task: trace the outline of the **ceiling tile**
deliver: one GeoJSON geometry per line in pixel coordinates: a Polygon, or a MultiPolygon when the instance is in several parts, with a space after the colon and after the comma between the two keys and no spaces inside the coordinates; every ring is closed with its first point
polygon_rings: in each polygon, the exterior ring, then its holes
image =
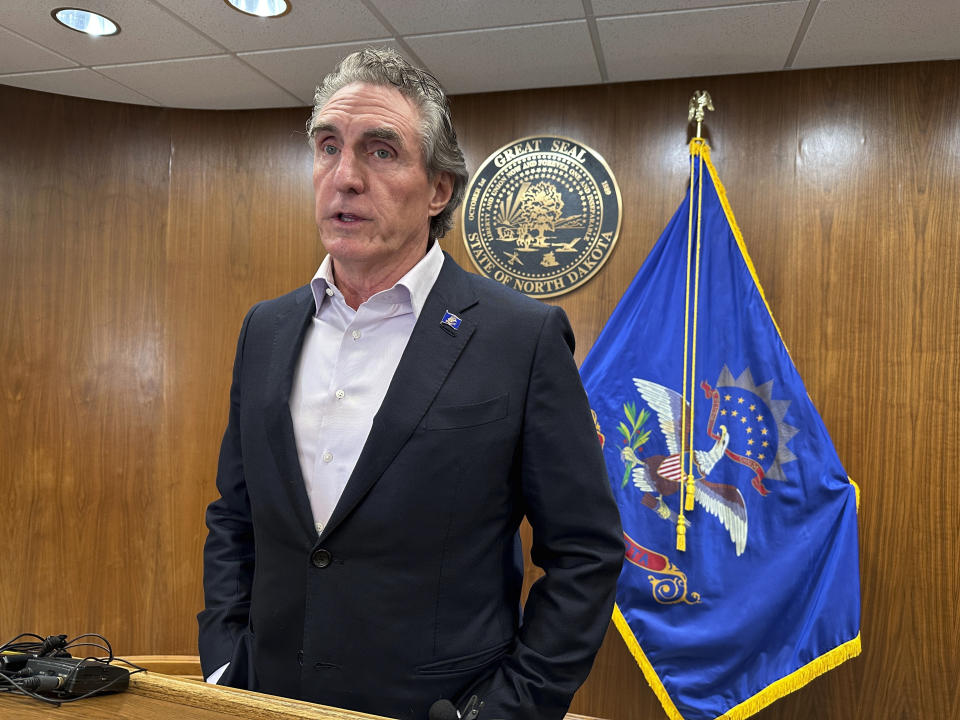
{"type": "MultiPolygon", "coordinates": [[[[86,4],[116,19],[123,31],[113,38],[91,38],[59,26],[50,17],[50,10],[70,3],[66,0],[0,0],[0,72],[26,87],[36,80],[50,89],[62,81],[43,72],[77,67],[131,66],[114,72],[140,77],[183,105],[223,107],[229,97],[238,97],[238,107],[308,104],[313,86],[340,55],[364,45],[396,43],[439,76],[452,92],[459,93],[774,70],[784,68],[805,18],[809,20],[791,68],[960,58],[960,0],[563,0],[293,0],[291,13],[276,20],[255,19],[232,10],[221,0],[82,0],[86,4]],[[207,91],[180,64],[166,67],[176,78],[169,82],[138,65],[176,59],[195,59],[220,84],[207,91]],[[595,56],[593,40],[602,46],[602,64],[595,56]],[[235,64],[216,59],[236,54],[235,64]],[[602,79],[597,65],[607,68],[602,79]]],[[[74,73],[63,92],[104,98],[113,91],[133,102],[143,101],[96,73],[74,73]],[[89,91],[81,89],[85,78],[92,83],[89,91]]]]}
{"type": "Polygon", "coordinates": [[[290,12],[278,18],[258,18],[234,10],[221,0],[198,2],[194,0],[157,0],[169,9],[232,51],[284,48],[363,40],[370,38],[382,38],[390,34],[382,24],[362,3],[355,0],[294,0],[290,12]]]}
{"type": "Polygon", "coordinates": [[[14,33],[0,27],[0,74],[48,70],[75,67],[76,63],[38,45],[14,33]]]}
{"type": "Polygon", "coordinates": [[[125,85],[157,99],[164,106],[184,108],[213,109],[242,109],[264,107],[289,107],[301,105],[300,101],[233,56],[222,56],[98,67],[97,70],[125,85]]]}
{"type": "Polygon", "coordinates": [[[757,3],[770,2],[770,0],[644,0],[640,3],[636,0],[591,0],[595,16],[622,15],[700,9],[711,7],[753,4],[757,3]]]}
{"type": "Polygon", "coordinates": [[[109,17],[119,24],[121,30],[118,35],[106,37],[91,37],[58,24],[51,16],[51,11],[71,4],[62,0],[31,0],[27,2],[7,3],[13,7],[3,9],[0,24],[83,65],[109,64],[212,54],[222,50],[150,0],[97,0],[93,2],[79,3],[109,17]]]}
{"type": "Polygon", "coordinates": [[[597,19],[597,26],[610,81],[630,81],[674,77],[686,77],[766,71],[782,69],[791,49],[807,5],[806,0],[799,1],[673,13],[597,19]]]}
{"type": "Polygon", "coordinates": [[[487,30],[407,37],[407,43],[450,94],[456,94],[543,87],[550,87],[597,83],[601,80],[586,20],[487,30]]]}
{"type": "Polygon", "coordinates": [[[480,2],[472,0],[386,0],[371,0],[374,5],[400,34],[421,34],[457,30],[477,29],[513,25],[544,23],[552,21],[584,18],[583,0],[554,0],[547,2],[540,0],[487,0],[480,2]]]}
{"type": "Polygon", "coordinates": [[[844,2],[820,2],[797,54],[792,67],[801,68],[960,58],[960,2],[956,0],[925,0],[921,2],[905,2],[901,0],[844,0],[844,2]]]}
{"type": "Polygon", "coordinates": [[[370,46],[389,47],[403,54],[402,50],[391,40],[352,43],[272,51],[261,51],[246,53],[239,53],[238,56],[299,98],[304,105],[312,105],[315,89],[324,76],[334,68],[340,59],[357,50],[370,46]]]}
{"type": "Polygon", "coordinates": [[[93,70],[82,68],[5,76],[0,76],[0,83],[33,90],[106,101],[146,105],[159,105],[156,101],[127,88],[93,70]]]}

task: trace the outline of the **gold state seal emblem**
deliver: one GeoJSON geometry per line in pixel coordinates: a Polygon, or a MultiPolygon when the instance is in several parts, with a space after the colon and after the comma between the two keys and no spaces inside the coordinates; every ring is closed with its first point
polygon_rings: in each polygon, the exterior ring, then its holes
{"type": "Polygon", "coordinates": [[[563,294],[581,285],[594,276],[609,256],[619,234],[622,212],[620,191],[610,169],[602,157],[584,144],[563,137],[535,136],[520,139],[498,150],[487,158],[471,180],[462,209],[462,224],[465,246],[480,273],[533,297],[543,298],[563,294]]]}

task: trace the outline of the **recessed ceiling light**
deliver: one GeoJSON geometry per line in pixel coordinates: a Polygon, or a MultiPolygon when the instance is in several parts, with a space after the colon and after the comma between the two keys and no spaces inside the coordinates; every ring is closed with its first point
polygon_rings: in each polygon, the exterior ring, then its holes
{"type": "Polygon", "coordinates": [[[104,16],[85,10],[67,7],[53,10],[51,14],[56,21],[70,29],[94,36],[108,36],[118,34],[120,30],[119,26],[112,20],[104,16]]]}
{"type": "Polygon", "coordinates": [[[267,18],[285,15],[290,9],[290,4],[285,0],[223,0],[229,5],[235,9],[246,14],[267,18]]]}

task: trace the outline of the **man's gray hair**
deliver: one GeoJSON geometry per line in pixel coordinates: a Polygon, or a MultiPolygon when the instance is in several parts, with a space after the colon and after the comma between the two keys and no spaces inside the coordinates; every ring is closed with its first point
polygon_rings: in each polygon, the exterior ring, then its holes
{"type": "Polygon", "coordinates": [[[421,115],[421,145],[426,169],[431,180],[442,172],[449,172],[453,178],[453,188],[450,201],[439,214],[431,218],[430,239],[440,239],[453,225],[453,214],[463,198],[468,177],[468,173],[452,122],[448,101],[436,78],[411,64],[395,51],[388,48],[367,48],[344,57],[332,73],[327,75],[316,89],[312,114],[307,124],[308,134],[312,142],[314,124],[322,109],[335,93],[350,84],[361,83],[395,88],[414,103],[421,115]]]}

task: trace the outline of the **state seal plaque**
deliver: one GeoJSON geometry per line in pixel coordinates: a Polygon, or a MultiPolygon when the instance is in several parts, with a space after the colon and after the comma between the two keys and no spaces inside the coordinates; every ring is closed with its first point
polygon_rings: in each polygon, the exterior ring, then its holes
{"type": "Polygon", "coordinates": [[[532,297],[543,298],[560,295],[580,286],[594,276],[609,256],[618,238],[622,214],[620,190],[609,167],[602,157],[586,145],[563,137],[535,136],[519,139],[499,149],[484,161],[469,184],[461,212],[464,242],[474,264],[481,273],[532,297]]]}

